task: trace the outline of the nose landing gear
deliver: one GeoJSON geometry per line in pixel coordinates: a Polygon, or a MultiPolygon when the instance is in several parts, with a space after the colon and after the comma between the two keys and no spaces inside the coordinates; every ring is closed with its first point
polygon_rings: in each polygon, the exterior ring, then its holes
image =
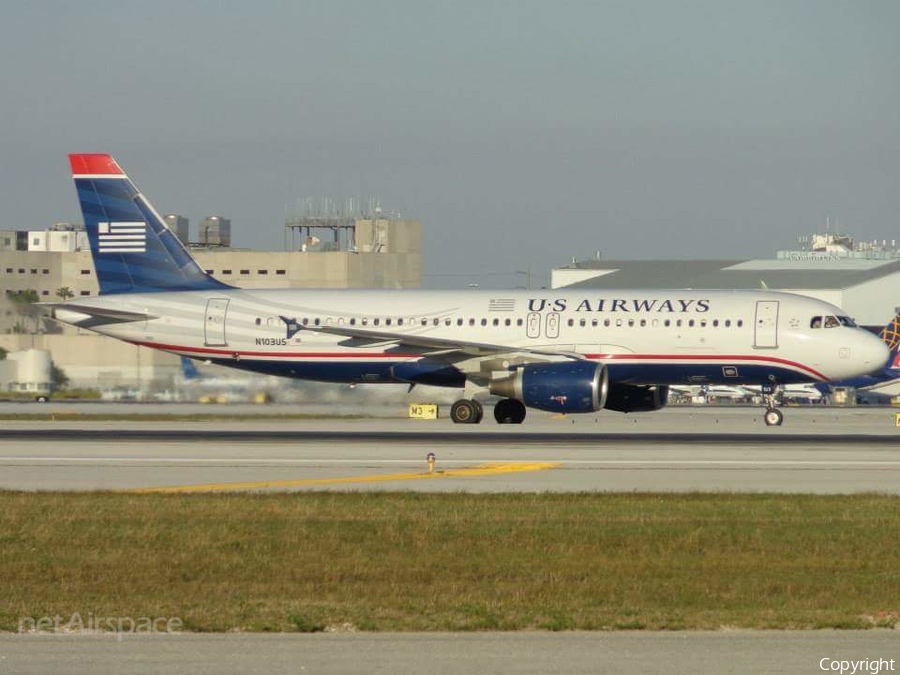
{"type": "Polygon", "coordinates": [[[762,393],[766,407],[766,411],[764,415],[764,421],[767,426],[781,426],[784,418],[783,413],[777,409],[778,400],[780,392],[780,386],[773,384],[762,386],[762,393]]]}

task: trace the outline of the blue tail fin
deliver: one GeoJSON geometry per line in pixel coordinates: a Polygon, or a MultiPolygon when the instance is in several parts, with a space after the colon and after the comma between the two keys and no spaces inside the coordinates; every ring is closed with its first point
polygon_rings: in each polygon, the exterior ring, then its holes
{"type": "Polygon", "coordinates": [[[194,363],[191,359],[181,356],[181,366],[184,380],[196,380],[201,378],[200,374],[194,363]]]}
{"type": "Polygon", "coordinates": [[[69,158],[89,240],[101,294],[185,290],[211,290],[231,287],[205,273],[174,234],[170,231],[154,208],[138,190],[111,156],[103,154],[71,154],[69,158]]]}
{"type": "Polygon", "coordinates": [[[891,355],[886,367],[886,372],[895,371],[900,370],[900,314],[897,314],[890,323],[885,326],[880,333],[879,336],[885,343],[891,351],[891,355]]]}

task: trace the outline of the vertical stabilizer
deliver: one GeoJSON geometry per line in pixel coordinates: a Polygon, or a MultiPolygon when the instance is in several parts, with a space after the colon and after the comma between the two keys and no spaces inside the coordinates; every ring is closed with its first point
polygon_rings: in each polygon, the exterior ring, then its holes
{"type": "Polygon", "coordinates": [[[71,154],[69,158],[93,258],[101,294],[185,290],[207,290],[231,288],[205,273],[148,201],[138,190],[112,157],[104,154],[71,154]]]}

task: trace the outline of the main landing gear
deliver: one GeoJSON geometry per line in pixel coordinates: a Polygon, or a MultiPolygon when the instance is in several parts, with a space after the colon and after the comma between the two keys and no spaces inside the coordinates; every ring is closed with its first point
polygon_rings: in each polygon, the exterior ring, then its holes
{"type": "Polygon", "coordinates": [[[774,385],[762,385],[762,393],[766,407],[766,411],[764,415],[764,421],[767,426],[781,426],[784,418],[783,413],[777,409],[777,396],[779,392],[779,386],[774,385]]]}
{"type": "MultiPolygon", "coordinates": [[[[454,423],[463,424],[476,424],[481,422],[483,418],[483,409],[481,404],[473,399],[459,399],[451,406],[450,417],[454,423]]],[[[521,424],[526,416],[526,409],[523,403],[514,399],[503,399],[497,403],[494,409],[495,420],[500,424],[521,424]]]]}
{"type": "Polygon", "coordinates": [[[523,403],[515,399],[511,399],[507,398],[500,401],[495,405],[494,412],[494,417],[498,424],[521,424],[524,420],[526,416],[526,409],[523,403]]]}
{"type": "Polygon", "coordinates": [[[461,399],[452,404],[450,417],[454,423],[463,424],[476,424],[481,422],[483,418],[483,407],[479,402],[473,399],[461,399]]]}

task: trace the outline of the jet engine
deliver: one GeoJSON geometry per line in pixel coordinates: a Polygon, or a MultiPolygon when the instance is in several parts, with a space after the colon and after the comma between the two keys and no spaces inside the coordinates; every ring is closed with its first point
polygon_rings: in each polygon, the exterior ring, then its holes
{"type": "Polygon", "coordinates": [[[655,411],[665,406],[667,402],[669,389],[667,385],[657,385],[643,386],[623,384],[613,384],[608,387],[608,391],[604,408],[625,413],[655,411]]]}
{"type": "Polygon", "coordinates": [[[553,363],[529,364],[521,367],[507,377],[491,382],[489,393],[520,401],[527,406],[547,411],[565,413],[593,412],[602,409],[607,401],[608,375],[604,365],[586,361],[567,361],[553,363]]]}

